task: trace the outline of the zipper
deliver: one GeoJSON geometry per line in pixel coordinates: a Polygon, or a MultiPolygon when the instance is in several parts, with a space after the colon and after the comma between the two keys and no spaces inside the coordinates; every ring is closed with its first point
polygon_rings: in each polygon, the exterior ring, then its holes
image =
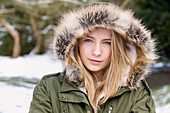
{"type": "Polygon", "coordinates": [[[107,113],[111,113],[111,112],[113,108],[111,105],[109,108],[109,112],[107,113]]]}

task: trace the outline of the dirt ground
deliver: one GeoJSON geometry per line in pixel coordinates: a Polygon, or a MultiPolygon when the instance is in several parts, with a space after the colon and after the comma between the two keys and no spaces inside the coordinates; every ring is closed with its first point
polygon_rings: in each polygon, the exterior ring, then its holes
{"type": "Polygon", "coordinates": [[[168,71],[164,72],[153,73],[148,77],[146,78],[148,79],[146,79],[150,87],[153,88],[165,85],[170,84],[170,71],[168,71]]]}

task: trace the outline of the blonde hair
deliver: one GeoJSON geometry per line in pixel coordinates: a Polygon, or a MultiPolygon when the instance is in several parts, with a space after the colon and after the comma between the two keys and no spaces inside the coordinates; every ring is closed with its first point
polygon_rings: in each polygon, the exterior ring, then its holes
{"type": "Polygon", "coordinates": [[[68,62],[69,66],[74,65],[78,66],[80,69],[80,77],[84,84],[87,90],[87,94],[90,102],[95,112],[96,113],[97,113],[97,110],[101,104],[104,104],[108,99],[112,97],[117,93],[120,88],[122,83],[122,78],[128,73],[124,73],[127,66],[130,66],[131,70],[131,71],[135,70],[132,62],[128,54],[128,45],[130,42],[122,36],[117,33],[113,31],[112,32],[111,45],[112,51],[111,60],[109,64],[105,69],[105,71],[100,85],[98,87],[96,83],[97,81],[97,80],[94,74],[93,74],[84,66],[82,62],[79,54],[78,43],[76,43],[75,48],[74,54],[76,59],[77,63],[73,62],[71,58],[68,58],[67,60],[67,64],[68,62]],[[99,104],[100,96],[102,93],[104,94],[104,97],[99,104]],[[93,81],[96,80],[96,82],[93,81]]]}
{"type": "Polygon", "coordinates": [[[124,47],[125,45],[125,40],[123,40],[121,36],[116,33],[112,31],[111,45],[112,51],[111,59],[110,64],[106,67],[105,72],[102,79],[101,83],[98,88],[97,84],[94,81],[96,77],[88,70],[87,69],[83,64],[80,57],[78,47],[78,43],[76,46],[75,53],[75,57],[78,63],[78,67],[80,68],[81,78],[84,83],[88,93],[87,93],[89,100],[91,104],[94,109],[95,113],[97,113],[98,106],[106,102],[110,97],[114,96],[121,86],[122,78],[125,73],[123,73],[126,66],[131,63],[127,53],[128,53],[126,47],[124,47]],[[101,102],[100,104],[99,102],[100,96],[103,92],[104,93],[104,97],[101,102]]]}

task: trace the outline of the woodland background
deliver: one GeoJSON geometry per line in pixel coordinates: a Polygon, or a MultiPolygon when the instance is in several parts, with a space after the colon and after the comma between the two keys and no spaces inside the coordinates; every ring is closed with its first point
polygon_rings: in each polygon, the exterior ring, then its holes
{"type": "Polygon", "coordinates": [[[99,1],[102,2],[113,2],[121,6],[126,8],[133,9],[136,18],[141,19],[142,23],[146,25],[148,29],[152,31],[152,37],[154,37],[158,43],[157,47],[157,51],[160,55],[160,59],[152,67],[152,72],[148,78],[146,79],[149,85],[152,89],[153,98],[155,102],[156,108],[156,113],[169,113],[170,109],[170,41],[170,5],[169,0],[0,0],[0,113],[26,113],[29,111],[30,103],[32,99],[32,94],[34,88],[44,75],[52,73],[56,73],[63,70],[63,68],[60,61],[59,61],[52,56],[51,49],[51,43],[53,35],[53,27],[57,25],[61,15],[70,10],[75,9],[85,4],[99,1]]]}
{"type": "Polygon", "coordinates": [[[113,2],[123,7],[133,9],[135,13],[135,18],[142,19],[142,23],[146,25],[148,29],[152,31],[152,36],[157,39],[158,44],[157,48],[159,53],[161,57],[160,60],[168,62],[170,58],[170,9],[169,5],[170,5],[168,0],[0,0],[0,55],[5,56],[9,56],[16,57],[31,53],[32,52],[36,54],[42,54],[49,50],[50,44],[53,34],[53,25],[57,25],[57,22],[63,13],[67,12],[68,10],[72,10],[84,4],[90,3],[96,1],[109,2],[113,2]]]}

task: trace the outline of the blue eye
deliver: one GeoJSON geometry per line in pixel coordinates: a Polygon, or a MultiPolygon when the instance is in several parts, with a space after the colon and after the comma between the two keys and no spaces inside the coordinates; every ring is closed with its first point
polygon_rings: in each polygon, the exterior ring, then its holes
{"type": "Polygon", "coordinates": [[[92,42],[92,40],[88,39],[83,40],[86,42],[92,42]]]}
{"type": "Polygon", "coordinates": [[[111,42],[104,42],[104,44],[111,45],[111,42]]]}

